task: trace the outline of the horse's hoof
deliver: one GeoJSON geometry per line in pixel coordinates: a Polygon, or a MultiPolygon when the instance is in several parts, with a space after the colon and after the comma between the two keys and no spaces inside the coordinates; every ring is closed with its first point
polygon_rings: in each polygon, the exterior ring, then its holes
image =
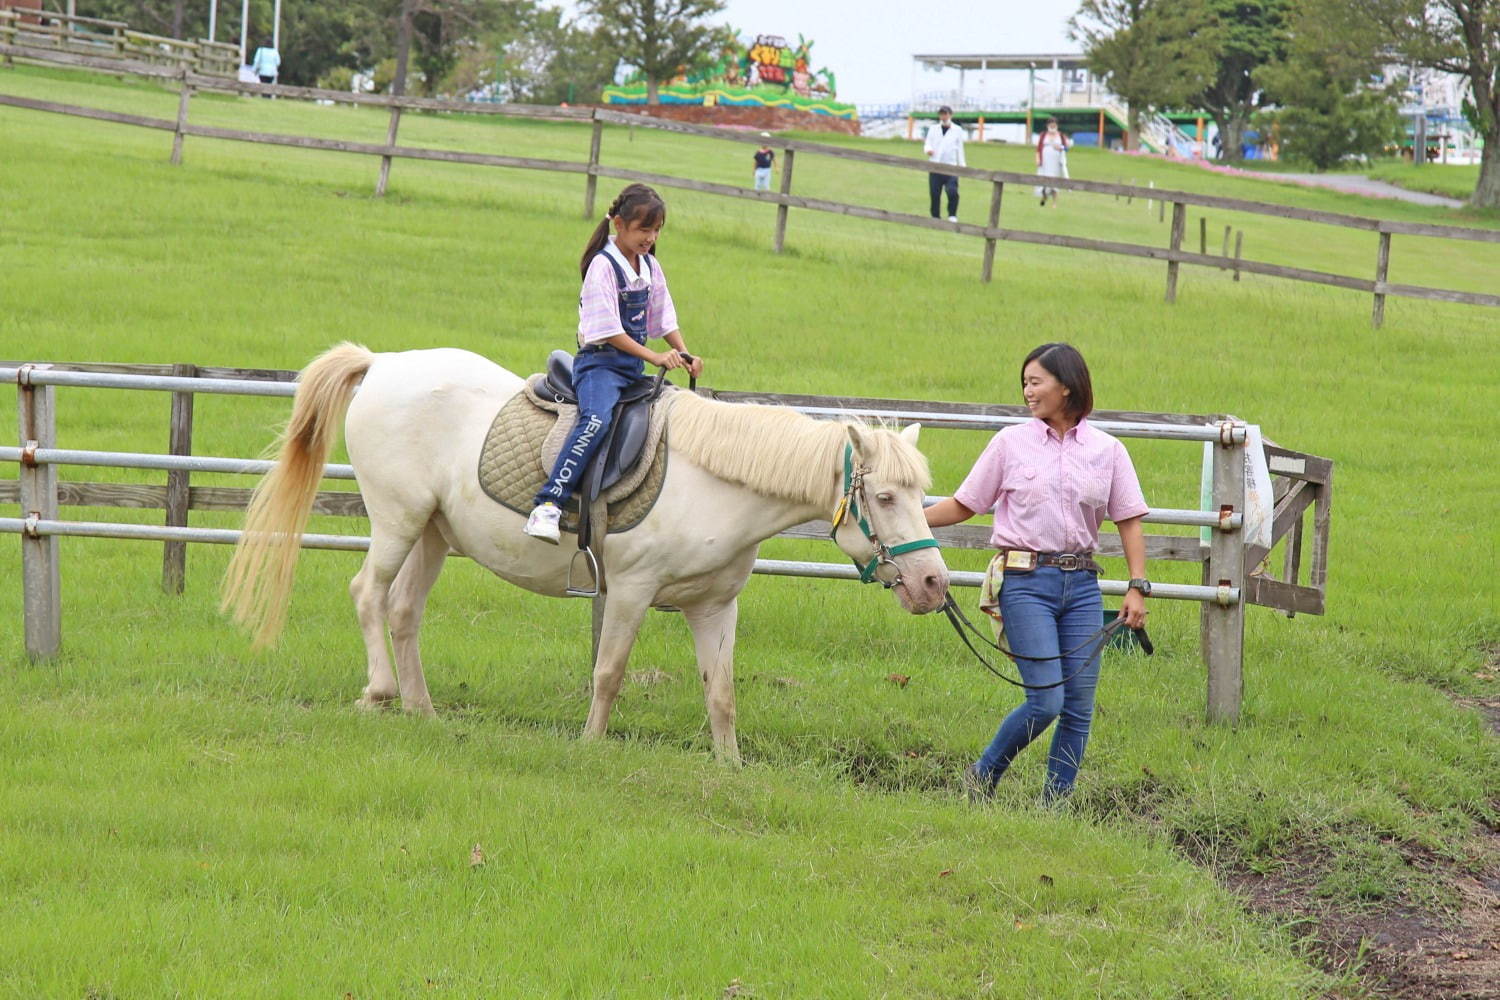
{"type": "Polygon", "coordinates": [[[367,691],[354,703],[357,708],[367,711],[374,711],[383,709],[389,706],[395,699],[394,695],[387,696],[377,695],[367,691]]]}
{"type": "Polygon", "coordinates": [[[436,718],[437,714],[432,704],[429,702],[423,705],[405,705],[404,707],[407,714],[427,718],[436,718]]]}

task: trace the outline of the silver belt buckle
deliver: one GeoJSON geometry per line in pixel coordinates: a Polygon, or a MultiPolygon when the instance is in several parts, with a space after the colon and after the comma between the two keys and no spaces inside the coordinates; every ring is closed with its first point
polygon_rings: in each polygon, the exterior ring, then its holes
{"type": "Polygon", "coordinates": [[[1066,553],[1055,557],[1057,567],[1065,571],[1070,571],[1077,570],[1079,566],[1079,561],[1076,554],[1066,553]]]}

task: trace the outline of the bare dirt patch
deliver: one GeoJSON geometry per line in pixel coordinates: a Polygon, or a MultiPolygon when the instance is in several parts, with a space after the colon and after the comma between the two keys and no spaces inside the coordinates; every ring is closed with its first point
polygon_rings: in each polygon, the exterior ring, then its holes
{"type": "MultiPolygon", "coordinates": [[[[1500,1000],[1500,830],[1482,827],[1476,834],[1472,864],[1464,865],[1416,848],[1402,848],[1408,862],[1432,876],[1453,904],[1441,909],[1412,905],[1410,900],[1358,909],[1337,906],[1317,895],[1316,886],[1328,870],[1330,859],[1309,852],[1289,858],[1268,872],[1236,871],[1223,876],[1232,887],[1245,894],[1253,910],[1290,921],[1323,966],[1338,975],[1353,971],[1376,996],[1426,1000],[1500,1000]]],[[[1463,699],[1456,701],[1483,713],[1495,733],[1500,736],[1500,699],[1463,699]]],[[[1486,671],[1495,671],[1500,649],[1486,649],[1486,671]]]]}
{"type": "Polygon", "coordinates": [[[1375,996],[1432,1000],[1496,1000],[1500,993],[1500,833],[1489,831],[1481,836],[1480,856],[1485,860],[1477,874],[1447,859],[1416,850],[1407,851],[1409,862],[1433,875],[1456,903],[1449,909],[1424,909],[1404,900],[1357,909],[1338,905],[1319,897],[1315,888],[1328,869],[1329,859],[1309,853],[1292,856],[1268,873],[1234,872],[1224,875],[1230,886],[1246,895],[1253,910],[1290,922],[1318,962],[1335,975],[1353,972],[1375,996]]]}

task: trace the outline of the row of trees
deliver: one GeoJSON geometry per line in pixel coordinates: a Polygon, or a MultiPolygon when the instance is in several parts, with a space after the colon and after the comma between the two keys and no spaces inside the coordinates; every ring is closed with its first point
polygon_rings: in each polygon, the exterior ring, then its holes
{"type": "Polygon", "coordinates": [[[1351,155],[1373,155],[1400,138],[1404,128],[1399,112],[1401,82],[1383,80],[1383,68],[1396,63],[1427,67],[1465,76],[1473,93],[1463,110],[1485,142],[1480,174],[1471,203],[1480,207],[1500,206],[1500,0],[1085,0],[1069,24],[1073,37],[1084,45],[1092,70],[1129,104],[1131,138],[1138,134],[1140,115],[1151,110],[1190,108],[1206,110],[1218,126],[1225,156],[1239,160],[1243,135],[1252,125],[1276,131],[1286,155],[1326,168],[1351,155]]]}
{"type": "MultiPolygon", "coordinates": [[[[282,83],[344,87],[355,72],[373,72],[379,89],[396,88],[423,94],[462,94],[488,87],[505,99],[530,103],[593,102],[614,79],[621,62],[643,69],[649,81],[664,79],[711,47],[721,29],[704,21],[724,8],[722,0],[584,0],[575,19],[536,0],[282,0],[281,16],[282,83]]],[[[183,38],[207,37],[210,0],[81,0],[80,14],[124,21],[136,28],[183,38]]],[[[270,43],[274,0],[252,0],[249,6],[250,48],[270,43]]],[[[219,0],[218,39],[239,39],[240,2],[219,0]]]]}

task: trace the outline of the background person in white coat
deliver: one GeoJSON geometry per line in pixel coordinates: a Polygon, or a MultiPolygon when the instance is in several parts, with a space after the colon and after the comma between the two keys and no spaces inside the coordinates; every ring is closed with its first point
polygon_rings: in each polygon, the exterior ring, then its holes
{"type": "MultiPolygon", "coordinates": [[[[269,39],[263,45],[256,49],[253,55],[251,65],[260,82],[264,84],[272,84],[277,81],[281,59],[279,53],[273,46],[269,39]]],[[[263,97],[270,98],[271,94],[264,94],[263,97]]]]}
{"type": "MultiPolygon", "coordinates": [[[[927,132],[924,147],[928,159],[935,164],[966,166],[964,149],[965,133],[962,127],[952,122],[952,108],[945,105],[939,109],[939,121],[930,126],[927,132]]],[[[947,195],[948,221],[957,222],[957,212],[959,197],[957,176],[938,172],[929,172],[930,209],[932,218],[941,218],[940,207],[941,195],[946,189],[947,195]]]]}

